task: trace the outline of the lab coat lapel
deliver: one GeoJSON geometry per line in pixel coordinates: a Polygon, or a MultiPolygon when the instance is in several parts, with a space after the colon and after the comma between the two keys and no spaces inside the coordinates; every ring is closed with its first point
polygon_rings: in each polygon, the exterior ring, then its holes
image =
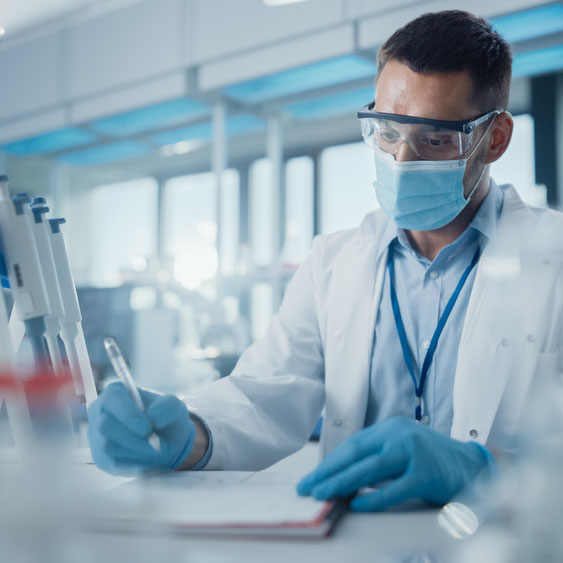
{"type": "Polygon", "coordinates": [[[326,386],[324,454],[333,449],[337,444],[363,427],[367,405],[369,379],[375,320],[379,301],[384,270],[380,265],[385,263],[385,253],[376,260],[377,237],[366,243],[365,239],[358,241],[345,255],[341,255],[334,264],[329,293],[329,303],[327,315],[327,339],[325,351],[326,386]]]}

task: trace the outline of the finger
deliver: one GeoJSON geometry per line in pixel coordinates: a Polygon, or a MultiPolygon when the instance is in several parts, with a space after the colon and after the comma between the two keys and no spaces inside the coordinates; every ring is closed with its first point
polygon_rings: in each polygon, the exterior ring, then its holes
{"type": "Polygon", "coordinates": [[[375,484],[382,481],[394,478],[403,473],[405,468],[403,461],[400,456],[396,455],[395,456],[376,454],[363,459],[329,478],[313,488],[312,495],[318,500],[322,500],[348,496],[356,492],[362,487],[375,484]]]}
{"type": "Polygon", "coordinates": [[[356,497],[350,502],[350,508],[355,511],[362,512],[367,512],[380,511],[391,506],[401,503],[412,498],[417,497],[416,490],[416,483],[410,475],[405,475],[397,479],[382,487],[378,490],[369,494],[356,497]]]}
{"type": "Polygon", "coordinates": [[[111,414],[132,432],[140,436],[148,436],[152,431],[152,425],[149,419],[136,405],[121,381],[111,384],[103,391],[98,400],[100,401],[102,410],[111,414]]]}
{"type": "Polygon", "coordinates": [[[145,451],[136,450],[130,449],[114,442],[108,440],[105,445],[104,451],[111,459],[126,461],[141,468],[147,467],[150,468],[165,465],[165,456],[162,455],[160,451],[156,452],[150,447],[145,451]]]}
{"type": "Polygon", "coordinates": [[[151,391],[138,387],[139,393],[142,399],[144,405],[146,409],[157,399],[163,396],[162,394],[157,392],[151,391]]]}
{"type": "Polygon", "coordinates": [[[183,416],[186,418],[186,423],[189,423],[189,415],[186,406],[176,397],[172,395],[164,395],[157,398],[151,403],[146,412],[147,415],[153,423],[154,428],[160,430],[165,428],[183,416]]]}
{"type": "Polygon", "coordinates": [[[338,446],[329,454],[325,458],[318,466],[315,470],[305,477],[298,483],[297,490],[300,495],[309,495],[314,487],[338,472],[342,471],[356,462],[368,456],[375,454],[382,447],[382,442],[378,432],[374,426],[367,428],[353,436],[338,446]]]}
{"type": "Polygon", "coordinates": [[[124,452],[135,453],[145,456],[155,452],[149,444],[147,437],[138,435],[133,433],[111,414],[106,412],[101,413],[97,426],[97,430],[103,438],[121,448],[124,452]]]}
{"type": "Polygon", "coordinates": [[[142,470],[138,463],[128,460],[120,458],[113,458],[103,453],[99,452],[96,454],[92,453],[94,461],[99,468],[113,475],[124,476],[136,476],[143,471],[142,470]]]}

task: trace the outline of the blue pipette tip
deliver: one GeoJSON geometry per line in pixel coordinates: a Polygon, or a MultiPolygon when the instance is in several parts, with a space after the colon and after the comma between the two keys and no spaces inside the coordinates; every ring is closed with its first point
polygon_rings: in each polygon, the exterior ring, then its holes
{"type": "Polygon", "coordinates": [[[28,194],[22,193],[11,196],[15,209],[17,215],[21,215],[25,213],[25,207],[30,203],[31,199],[28,194]]]}
{"type": "Polygon", "coordinates": [[[36,206],[32,207],[32,212],[34,217],[35,223],[40,223],[44,222],[44,215],[50,211],[48,206],[42,205],[40,206],[36,206]]]}
{"type": "Polygon", "coordinates": [[[49,222],[51,227],[52,233],[59,233],[61,232],[60,225],[64,224],[67,220],[64,218],[52,218],[54,219],[49,219],[49,222]]]}

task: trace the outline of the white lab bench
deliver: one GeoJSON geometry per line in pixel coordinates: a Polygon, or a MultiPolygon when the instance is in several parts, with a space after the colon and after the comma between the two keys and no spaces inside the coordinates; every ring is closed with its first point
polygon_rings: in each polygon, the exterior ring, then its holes
{"type": "MultiPolygon", "coordinates": [[[[137,563],[152,561],[183,561],[191,563],[207,563],[241,561],[248,563],[305,562],[309,563],[384,562],[431,562],[452,561],[451,555],[459,545],[459,541],[452,538],[439,526],[437,518],[439,510],[434,508],[417,508],[370,514],[349,513],[341,520],[332,537],[316,540],[279,540],[239,538],[217,538],[171,535],[105,534],[90,534],[80,540],[80,544],[88,546],[86,553],[80,548],[85,561],[133,561],[137,563]]],[[[311,442],[298,452],[266,470],[305,473],[316,465],[318,446],[311,442]]],[[[93,465],[84,469],[91,473],[93,486],[111,486],[124,480],[103,473],[93,465]]]]}

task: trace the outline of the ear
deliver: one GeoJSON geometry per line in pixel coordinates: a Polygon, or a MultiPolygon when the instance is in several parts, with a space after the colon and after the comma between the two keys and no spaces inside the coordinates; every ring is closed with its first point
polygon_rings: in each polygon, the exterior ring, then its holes
{"type": "Polygon", "coordinates": [[[496,161],[504,154],[508,147],[511,139],[514,125],[513,119],[510,113],[506,111],[496,117],[491,129],[489,145],[485,160],[486,165],[496,161]]]}

